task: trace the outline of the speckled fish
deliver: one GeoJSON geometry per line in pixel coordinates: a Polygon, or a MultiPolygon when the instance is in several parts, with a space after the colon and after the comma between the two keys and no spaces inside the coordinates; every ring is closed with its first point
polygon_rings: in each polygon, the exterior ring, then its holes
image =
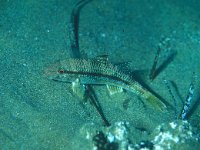
{"type": "Polygon", "coordinates": [[[74,83],[74,81],[78,81],[81,85],[88,84],[108,85],[108,87],[116,87],[121,88],[134,93],[141,97],[152,105],[160,110],[162,110],[167,107],[166,106],[163,102],[149,91],[142,86],[129,75],[126,74],[121,71],[115,66],[111,64],[110,64],[107,60],[98,58],[99,59],[78,59],[70,58],[66,60],[60,61],[51,66],[45,70],[45,74],[49,79],[57,81],[74,83]]]}

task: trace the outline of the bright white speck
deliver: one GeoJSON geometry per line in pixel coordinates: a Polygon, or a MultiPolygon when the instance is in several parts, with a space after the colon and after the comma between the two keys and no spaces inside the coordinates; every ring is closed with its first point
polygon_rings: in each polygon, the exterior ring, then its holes
{"type": "Polygon", "coordinates": [[[35,39],[37,42],[38,38],[39,37],[34,37],[34,41],[35,39]]]}
{"type": "Polygon", "coordinates": [[[174,137],[174,142],[177,143],[179,142],[179,138],[178,137],[174,137]]]}
{"type": "Polygon", "coordinates": [[[171,122],[170,125],[172,129],[175,129],[177,126],[177,124],[173,122],[171,122]]]}
{"type": "Polygon", "coordinates": [[[164,150],[163,147],[162,147],[159,145],[155,145],[154,148],[156,150],[164,150]]]}
{"type": "Polygon", "coordinates": [[[86,139],[90,139],[90,135],[88,131],[86,134],[86,139]]]}
{"type": "Polygon", "coordinates": [[[100,37],[104,37],[102,38],[106,37],[106,34],[104,33],[99,34],[102,36],[100,37]]]}
{"type": "Polygon", "coordinates": [[[107,137],[109,141],[109,142],[113,142],[115,137],[110,133],[109,133],[107,137]]]}

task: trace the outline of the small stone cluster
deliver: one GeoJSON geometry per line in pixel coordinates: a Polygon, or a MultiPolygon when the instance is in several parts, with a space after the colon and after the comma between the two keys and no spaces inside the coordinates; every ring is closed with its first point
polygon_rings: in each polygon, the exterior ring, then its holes
{"type": "Polygon", "coordinates": [[[112,125],[112,126],[104,128],[97,130],[93,128],[84,128],[85,138],[89,141],[90,145],[88,149],[97,150],[158,150],[177,149],[184,148],[190,144],[187,143],[191,142],[199,146],[198,144],[200,138],[195,134],[193,129],[189,122],[188,121],[180,120],[176,120],[170,123],[164,123],[160,125],[149,135],[148,134],[148,138],[137,143],[134,143],[134,139],[131,139],[131,133],[132,133],[130,124],[127,122],[117,122],[112,125]]]}
{"type": "Polygon", "coordinates": [[[152,134],[153,139],[152,142],[153,144],[154,142],[154,148],[155,150],[176,149],[181,145],[181,146],[190,140],[198,141],[198,139],[194,134],[191,125],[187,122],[189,121],[177,120],[167,124],[162,124],[157,127],[152,134]]]}

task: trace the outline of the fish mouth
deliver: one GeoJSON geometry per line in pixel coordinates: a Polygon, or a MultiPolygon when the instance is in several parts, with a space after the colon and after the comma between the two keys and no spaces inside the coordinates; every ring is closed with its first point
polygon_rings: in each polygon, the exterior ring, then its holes
{"type": "Polygon", "coordinates": [[[57,63],[54,64],[49,66],[44,69],[42,75],[43,73],[43,77],[50,79],[53,79],[57,77],[58,75],[58,69],[60,65],[61,64],[57,62],[57,63]]]}

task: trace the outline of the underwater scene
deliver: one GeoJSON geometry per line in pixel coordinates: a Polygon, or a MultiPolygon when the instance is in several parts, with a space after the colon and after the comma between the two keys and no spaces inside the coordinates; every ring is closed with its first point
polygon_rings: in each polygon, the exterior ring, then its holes
{"type": "Polygon", "coordinates": [[[0,0],[0,115],[0,150],[172,150],[198,150],[200,146],[200,12],[200,0],[194,0],[58,0],[0,0]]]}

